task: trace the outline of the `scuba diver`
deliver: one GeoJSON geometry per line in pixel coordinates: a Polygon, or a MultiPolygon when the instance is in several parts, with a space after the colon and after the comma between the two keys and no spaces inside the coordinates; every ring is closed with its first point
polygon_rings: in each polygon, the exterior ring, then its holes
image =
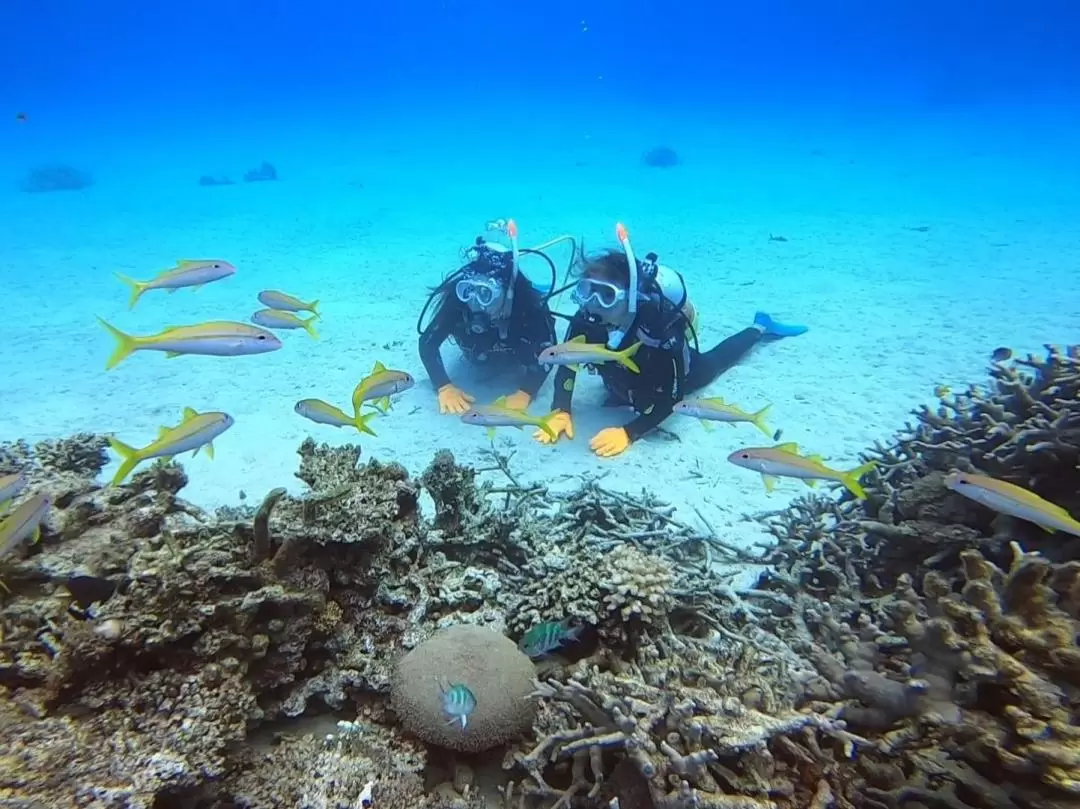
{"type": "Polygon", "coordinates": [[[549,368],[538,363],[537,354],[555,343],[554,320],[547,301],[556,290],[557,274],[555,264],[544,250],[568,240],[572,247],[571,265],[576,254],[576,244],[571,237],[561,236],[535,248],[518,248],[517,227],[513,220],[495,220],[486,227],[506,233],[511,244],[509,248],[480,237],[465,252],[466,264],[446,277],[432,292],[418,319],[419,353],[429,377],[437,392],[440,414],[461,414],[467,411],[475,398],[453,384],[446,371],[440,352],[442,344],[449,338],[455,342],[467,360],[476,364],[490,364],[502,370],[512,366],[517,372],[517,390],[506,397],[505,407],[525,411],[548,376],[549,368]],[[551,282],[546,293],[541,293],[520,270],[520,259],[526,255],[539,255],[550,267],[551,282]],[[430,309],[432,313],[427,325],[422,325],[430,309]]]}
{"type": "MultiPolygon", "coordinates": [[[[606,428],[591,439],[590,446],[601,458],[620,455],[636,440],[661,424],[673,411],[673,406],[689,392],[700,390],[733,366],[760,342],[803,334],[806,326],[780,324],[764,312],[758,312],[752,325],[705,352],[700,351],[696,339],[697,313],[689,299],[683,279],[677,271],[659,264],[656,253],[649,253],[642,262],[636,259],[625,227],[620,224],[615,229],[623,250],[611,250],[582,262],[579,279],[572,294],[579,309],[569,325],[565,339],[605,345],[611,350],[623,352],[640,343],[633,357],[639,373],[617,361],[588,366],[601,377],[608,394],[605,406],[631,406],[638,415],[624,426],[606,428]]],[[[556,372],[551,417],[546,421],[551,431],[537,431],[533,437],[542,443],[553,443],[559,436],[574,437],[571,409],[576,371],[564,365],[556,372]]]]}

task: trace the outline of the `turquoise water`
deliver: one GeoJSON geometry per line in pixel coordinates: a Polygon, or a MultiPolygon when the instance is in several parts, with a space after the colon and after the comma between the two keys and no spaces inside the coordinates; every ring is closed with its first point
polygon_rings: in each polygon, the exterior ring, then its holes
{"type": "MultiPolygon", "coordinates": [[[[640,253],[654,250],[686,276],[707,347],[746,326],[759,308],[811,327],[807,335],[764,347],[708,389],[751,410],[770,402],[783,435],[849,469],[862,449],[894,432],[936,386],[978,383],[995,347],[1037,352],[1044,343],[1075,342],[1080,315],[1075,223],[1080,216],[1077,18],[1063,3],[952,12],[910,5],[886,15],[844,4],[780,4],[743,12],[720,8],[559,3],[527,12],[486,2],[403,8],[279,2],[263,5],[195,3],[167,10],[128,4],[9,3],[0,13],[8,39],[0,87],[0,277],[7,307],[0,334],[7,355],[0,439],[40,439],[88,429],[141,446],[185,408],[228,411],[237,422],[216,444],[217,458],[188,461],[191,500],[216,506],[290,482],[302,438],[341,443],[357,436],[305,421],[291,411],[296,400],[318,396],[342,405],[376,360],[417,375],[418,383],[362,443],[367,454],[420,470],[439,447],[476,462],[489,447],[483,432],[439,414],[417,354],[415,322],[430,287],[461,264],[460,251],[496,217],[515,217],[527,246],[568,232],[592,248],[615,246],[614,223],[627,223],[640,253]],[[136,335],[211,319],[247,320],[267,287],[322,301],[321,340],[291,331],[279,353],[239,358],[136,356],[105,372],[111,344],[96,315],[136,335]],[[238,274],[197,291],[149,292],[132,312],[114,271],[146,280],[178,259],[213,257],[235,263],[238,274]],[[78,191],[25,194],[18,184],[36,166],[58,161],[93,175],[93,185],[78,191]],[[275,164],[279,181],[203,188],[200,175],[240,176],[265,160],[275,164]],[[677,150],[681,164],[667,170],[642,165],[641,154],[659,145],[677,150]]],[[[569,485],[581,474],[604,474],[628,491],[656,485],[681,508],[699,507],[720,530],[749,541],[756,535],[741,515],[780,505],[805,490],[793,482],[767,497],[757,476],[725,463],[732,449],[760,441],[739,427],[708,433],[674,416],[663,426],[680,439],[650,436],[614,460],[594,458],[587,439],[628,416],[600,407],[603,391],[587,378],[575,396],[575,442],[542,448],[525,432],[501,430],[495,444],[528,474],[569,485]]],[[[511,383],[464,366],[449,345],[443,349],[451,376],[483,401],[512,390],[511,383]]],[[[551,399],[550,379],[534,409],[544,413],[551,399]]]]}

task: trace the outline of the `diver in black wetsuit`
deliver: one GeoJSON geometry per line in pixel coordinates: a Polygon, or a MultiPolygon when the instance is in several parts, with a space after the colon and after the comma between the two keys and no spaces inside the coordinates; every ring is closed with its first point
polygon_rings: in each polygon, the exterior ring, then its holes
{"type": "Polygon", "coordinates": [[[450,337],[470,362],[492,365],[494,370],[515,369],[517,390],[506,397],[506,407],[523,410],[530,404],[548,375],[549,369],[537,362],[537,354],[555,342],[554,323],[547,297],[535,288],[517,266],[522,255],[539,255],[547,261],[552,275],[548,295],[555,286],[556,268],[543,249],[570,238],[562,236],[538,248],[517,250],[516,229],[512,221],[507,223],[513,248],[479,239],[466,252],[467,263],[444,280],[432,293],[418,323],[420,356],[437,394],[441,414],[461,414],[468,410],[474,398],[451,383],[440,354],[441,345],[450,337]],[[434,306],[428,325],[421,328],[425,315],[434,306]]]}
{"type": "MultiPolygon", "coordinates": [[[[616,361],[589,367],[599,374],[608,392],[607,406],[629,405],[638,415],[623,427],[606,428],[591,439],[590,446],[598,456],[610,457],[623,453],[631,443],[658,426],[686,394],[704,387],[737,363],[760,341],[804,334],[806,327],[778,323],[765,313],[758,312],[752,325],[705,352],[698,351],[696,336],[697,314],[688,297],[681,275],[657,263],[657,255],[650,253],[643,262],[635,259],[626,231],[620,225],[617,231],[624,250],[607,252],[584,262],[573,296],[580,308],[569,324],[565,341],[584,335],[586,342],[606,344],[611,350],[623,350],[638,342],[642,343],[633,358],[641,373],[635,373],[616,361]],[[632,263],[637,269],[631,276],[629,269],[632,263]]],[[[533,436],[542,443],[550,443],[561,435],[573,438],[571,408],[576,372],[565,365],[556,372],[552,410],[557,412],[547,421],[556,438],[541,430],[533,436]]]]}

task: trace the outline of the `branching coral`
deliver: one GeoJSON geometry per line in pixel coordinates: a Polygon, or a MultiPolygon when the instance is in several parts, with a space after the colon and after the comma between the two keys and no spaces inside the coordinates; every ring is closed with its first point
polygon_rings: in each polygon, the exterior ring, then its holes
{"type": "Polygon", "coordinates": [[[767,517],[780,542],[770,558],[774,566],[745,598],[771,607],[763,623],[813,660],[820,676],[807,683],[807,707],[828,712],[873,742],[860,750],[859,769],[831,783],[836,800],[889,809],[920,803],[952,809],[1058,809],[1080,801],[1080,646],[1080,568],[1075,544],[1047,540],[1035,527],[1001,518],[947,490],[941,483],[945,470],[973,468],[1032,489],[1066,506],[1076,507],[1080,369],[1076,350],[1050,349],[1046,360],[1030,358],[1013,367],[994,365],[990,392],[976,387],[944,403],[939,411],[919,410],[917,425],[899,436],[894,445],[874,451],[885,469],[868,502],[835,504],[807,497],[789,511],[767,517]]]}
{"type": "MultiPolygon", "coordinates": [[[[56,502],[39,543],[5,559],[4,580],[12,590],[0,606],[0,721],[7,746],[0,758],[0,799],[14,804],[122,806],[198,805],[255,808],[352,806],[365,794],[381,808],[557,809],[692,809],[1064,809],[1080,802],[1080,566],[1076,546],[992,514],[943,487],[945,471],[975,467],[1074,508],[1077,495],[1078,368],[1075,351],[1052,351],[1046,360],[994,366],[991,390],[975,389],[917,414],[918,423],[875,454],[883,466],[866,503],[809,497],[765,518],[779,540],[763,561],[688,523],[649,493],[634,497],[587,481],[574,492],[556,492],[518,476],[509,457],[492,453],[490,466],[466,470],[442,452],[417,481],[398,465],[361,461],[359,448],[301,445],[299,475],[309,490],[297,497],[275,488],[258,504],[207,515],[180,497],[186,477],[177,463],[155,463],[122,487],[103,489],[90,478],[101,468],[100,439],[0,446],[0,472],[21,471],[56,502]],[[480,653],[463,641],[442,677],[468,668],[510,697],[513,730],[488,741],[506,743],[501,800],[484,800],[473,788],[467,744],[454,753],[420,745],[389,708],[393,675],[440,638],[480,632],[507,652],[480,653]],[[538,622],[566,618],[583,627],[575,644],[531,665],[512,643],[538,622]],[[322,722],[318,715],[347,709],[358,716],[341,731],[293,737],[271,721],[322,722]],[[761,566],[758,583],[738,591],[723,562],[761,566]],[[441,766],[454,785],[431,790],[441,766]]],[[[446,726],[435,682],[397,705],[446,726]]]]}

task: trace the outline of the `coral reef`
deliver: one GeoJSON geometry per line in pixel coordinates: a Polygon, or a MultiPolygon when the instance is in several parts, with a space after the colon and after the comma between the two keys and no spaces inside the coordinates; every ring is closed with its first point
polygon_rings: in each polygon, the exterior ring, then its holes
{"type": "Polygon", "coordinates": [[[18,471],[56,503],[37,544],[18,548],[0,561],[7,593],[0,593],[0,804],[15,806],[271,808],[374,806],[391,809],[1063,809],[1080,803],[1080,545],[967,501],[941,484],[949,469],[974,469],[1022,485],[1074,511],[1079,505],[1080,360],[1075,349],[1050,349],[1046,357],[994,361],[990,382],[916,412],[916,423],[871,452],[881,465],[864,502],[806,496],[784,511],[760,516],[778,540],[758,558],[689,523],[653,495],[613,492],[586,478],[575,492],[555,492],[518,474],[512,457],[491,453],[489,465],[465,469],[445,450],[415,480],[400,465],[361,459],[360,449],[303,443],[299,449],[300,496],[275,488],[258,503],[207,514],[180,497],[186,478],[179,464],[158,462],[119,487],[105,489],[95,480],[105,461],[101,437],[0,445],[0,474],[18,471]],[[514,645],[531,626],[566,618],[582,629],[573,643],[531,662],[514,645]],[[478,698],[466,732],[448,726],[437,680],[467,682],[478,698]],[[748,564],[760,571],[753,586],[738,588],[748,564]]]}
{"type": "Polygon", "coordinates": [[[227,175],[201,175],[198,181],[198,185],[204,187],[226,186],[236,184],[227,175]]]}
{"type": "Polygon", "coordinates": [[[264,160],[259,166],[244,173],[243,177],[243,181],[248,183],[253,182],[275,181],[278,180],[278,175],[275,167],[270,163],[264,160]]]}
{"type": "Polygon", "coordinates": [[[679,165],[681,162],[679,155],[673,148],[666,146],[660,146],[651,149],[644,153],[641,158],[642,164],[648,167],[671,168],[679,165]]]}
{"type": "Polygon", "coordinates": [[[50,164],[37,167],[29,172],[19,183],[20,190],[25,192],[34,193],[81,190],[93,186],[93,178],[87,173],[64,164],[50,164]]]}
{"type": "Polygon", "coordinates": [[[1021,485],[1076,512],[1080,437],[1080,363],[1076,349],[1047,347],[1046,357],[993,363],[990,383],[944,399],[939,408],[915,410],[916,420],[890,446],[878,445],[872,453],[883,469],[864,504],[807,497],[790,510],[765,517],[779,541],[755,590],[744,597],[772,605],[762,623],[813,660],[820,676],[808,684],[809,705],[824,709],[871,742],[861,747],[857,773],[831,785],[835,799],[867,807],[942,806],[951,809],[1055,809],[1080,803],[1080,599],[1080,547],[1074,540],[1047,539],[1040,529],[973,504],[942,486],[944,473],[952,469],[976,470],[1021,485]]]}

